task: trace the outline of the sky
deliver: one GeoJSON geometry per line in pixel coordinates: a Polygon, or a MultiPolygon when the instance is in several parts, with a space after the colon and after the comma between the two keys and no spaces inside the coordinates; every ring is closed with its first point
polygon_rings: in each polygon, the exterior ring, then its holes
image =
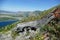
{"type": "Polygon", "coordinates": [[[0,0],[0,10],[13,11],[29,11],[42,10],[40,11],[46,10],[59,4],[60,4],[60,0],[0,0]]]}

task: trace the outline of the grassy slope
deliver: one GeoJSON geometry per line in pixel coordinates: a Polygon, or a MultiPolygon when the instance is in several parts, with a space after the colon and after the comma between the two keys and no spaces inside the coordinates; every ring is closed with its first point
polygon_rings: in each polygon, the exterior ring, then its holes
{"type": "MultiPolygon", "coordinates": [[[[56,23],[56,21],[52,20],[50,21],[50,24],[45,25],[43,28],[41,28],[41,33],[36,35],[36,37],[32,38],[31,40],[44,40],[44,35],[43,35],[43,32],[48,31],[49,34],[49,37],[51,36],[51,39],[50,40],[60,40],[60,23],[56,23]],[[52,24],[53,23],[53,24],[52,24]],[[41,34],[42,33],[42,34],[41,34]]],[[[48,10],[47,10],[48,13],[47,14],[48,14],[49,12],[53,11],[53,9],[55,9],[57,7],[57,8],[60,8],[60,5],[56,6],[48,10]]],[[[46,11],[45,11],[46,12],[46,11]]],[[[46,14],[45,14],[46,15],[46,14]]]]}

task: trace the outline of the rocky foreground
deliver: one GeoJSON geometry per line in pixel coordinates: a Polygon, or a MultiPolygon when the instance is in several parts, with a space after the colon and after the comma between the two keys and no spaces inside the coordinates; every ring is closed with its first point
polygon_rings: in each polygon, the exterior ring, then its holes
{"type": "Polygon", "coordinates": [[[10,35],[12,35],[11,31],[8,32],[4,34],[0,34],[0,40],[30,40],[30,38],[34,37],[38,32],[38,28],[37,31],[31,31],[30,29],[29,34],[30,35],[25,35],[28,33],[26,31],[22,33],[19,33],[19,36],[17,36],[14,38],[10,35]]]}

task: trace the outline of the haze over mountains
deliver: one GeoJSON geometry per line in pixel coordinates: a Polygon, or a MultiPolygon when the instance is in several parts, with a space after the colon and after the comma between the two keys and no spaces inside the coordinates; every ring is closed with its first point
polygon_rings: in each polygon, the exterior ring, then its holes
{"type": "Polygon", "coordinates": [[[6,14],[13,15],[21,15],[19,16],[23,15],[27,16],[32,14],[35,15],[39,14],[41,11],[37,10],[38,11],[22,11],[14,12],[2,10],[0,10],[0,14],[4,14],[8,15],[6,14]]]}
{"type": "Polygon", "coordinates": [[[20,11],[14,12],[2,10],[0,10],[0,13],[4,14],[4,13],[8,14],[6,13],[25,13],[36,12],[42,12],[38,10],[34,11],[20,11]]]}

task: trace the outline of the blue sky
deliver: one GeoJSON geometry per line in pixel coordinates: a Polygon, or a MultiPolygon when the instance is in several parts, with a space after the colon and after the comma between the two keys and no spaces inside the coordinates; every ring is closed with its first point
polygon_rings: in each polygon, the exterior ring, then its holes
{"type": "Polygon", "coordinates": [[[60,4],[60,0],[0,0],[0,10],[13,11],[28,11],[41,10],[45,10],[57,5],[60,4]]]}

